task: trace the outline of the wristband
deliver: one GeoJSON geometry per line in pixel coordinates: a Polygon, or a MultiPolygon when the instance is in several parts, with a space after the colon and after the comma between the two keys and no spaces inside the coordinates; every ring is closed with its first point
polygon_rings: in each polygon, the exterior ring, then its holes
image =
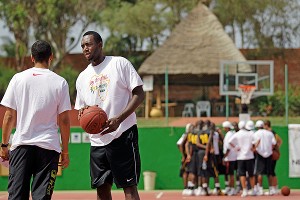
{"type": "Polygon", "coordinates": [[[70,153],[66,152],[68,153],[63,152],[60,154],[67,155],[70,153]]]}
{"type": "Polygon", "coordinates": [[[1,142],[1,147],[8,147],[9,143],[6,144],[2,143],[1,142]]]}

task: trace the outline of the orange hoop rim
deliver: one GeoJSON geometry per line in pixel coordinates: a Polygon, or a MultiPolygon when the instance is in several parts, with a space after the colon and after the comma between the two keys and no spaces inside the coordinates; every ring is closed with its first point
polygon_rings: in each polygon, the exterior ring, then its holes
{"type": "Polygon", "coordinates": [[[239,85],[239,89],[243,90],[241,91],[247,91],[245,92],[249,91],[257,89],[256,88],[256,86],[252,85],[239,85]]]}

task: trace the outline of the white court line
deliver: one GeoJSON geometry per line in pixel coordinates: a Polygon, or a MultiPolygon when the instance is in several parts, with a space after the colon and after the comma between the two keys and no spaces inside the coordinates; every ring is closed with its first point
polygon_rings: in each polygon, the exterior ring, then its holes
{"type": "Polygon", "coordinates": [[[156,195],[156,199],[159,199],[163,196],[163,192],[161,192],[156,195]]]}

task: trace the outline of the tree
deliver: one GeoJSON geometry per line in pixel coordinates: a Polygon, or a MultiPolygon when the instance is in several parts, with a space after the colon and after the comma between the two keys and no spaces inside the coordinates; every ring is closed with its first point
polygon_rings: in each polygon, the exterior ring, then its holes
{"type": "MultiPolygon", "coordinates": [[[[23,65],[22,59],[26,56],[29,40],[29,30],[32,31],[35,39],[42,39],[50,42],[55,54],[55,59],[52,65],[52,69],[57,68],[64,56],[72,50],[79,42],[82,34],[89,25],[95,21],[95,16],[105,7],[105,0],[89,0],[88,2],[83,0],[67,0],[63,1],[59,0],[29,0],[25,1],[17,0],[12,1],[8,0],[0,0],[2,6],[0,12],[10,31],[14,34],[16,41],[16,56],[20,61],[18,63],[19,67],[23,65]],[[78,38],[70,37],[70,29],[77,24],[79,24],[77,32],[78,38]]],[[[18,72],[22,69],[18,68],[18,72]]]]}
{"type": "Polygon", "coordinates": [[[60,63],[65,55],[75,48],[78,44],[81,38],[80,37],[88,26],[95,21],[95,18],[98,14],[104,7],[104,0],[92,0],[88,1],[80,0],[67,0],[63,1],[59,0],[36,0],[35,9],[32,9],[32,23],[35,37],[38,39],[43,39],[49,41],[54,49],[55,55],[55,59],[51,68],[55,69],[60,63]],[[72,37],[68,37],[69,33],[71,27],[76,26],[74,25],[79,24],[77,32],[78,36],[76,40],[72,37]]]}
{"type": "MultiPolygon", "coordinates": [[[[111,34],[107,39],[104,46],[105,51],[114,54],[125,55],[129,57],[139,51],[143,50],[152,51],[160,45],[164,41],[171,31],[181,20],[200,0],[192,0],[188,1],[184,0],[129,0],[112,0],[108,2],[107,6],[100,16],[101,25],[105,26],[111,34]]],[[[143,60],[142,57],[139,61],[143,60]]],[[[147,57],[147,54],[143,55],[147,57]]]]}
{"type": "Polygon", "coordinates": [[[151,51],[162,43],[171,31],[181,20],[200,0],[192,0],[188,1],[184,0],[139,0],[133,1],[111,0],[107,5],[107,7],[100,16],[101,21],[106,28],[110,31],[111,35],[107,41],[107,49],[112,51],[116,48],[117,44],[121,45],[126,51],[135,51],[143,48],[151,51]]]}
{"type": "Polygon", "coordinates": [[[237,43],[237,35],[241,35],[241,48],[249,48],[249,47],[262,49],[267,48],[285,48],[294,46],[293,42],[299,33],[299,21],[292,19],[299,19],[299,1],[281,0],[263,0],[265,1],[257,0],[246,1],[242,0],[238,1],[234,0],[215,0],[215,6],[213,10],[225,28],[229,29],[229,33],[233,40],[237,43]]]}
{"type": "Polygon", "coordinates": [[[13,34],[15,38],[15,56],[17,65],[16,68],[17,71],[20,71],[24,65],[24,59],[27,53],[27,49],[29,38],[30,17],[28,12],[32,3],[32,1],[27,0],[29,1],[16,0],[12,1],[8,0],[0,0],[0,9],[1,7],[0,14],[1,18],[4,20],[9,29],[13,34]]]}
{"type": "Polygon", "coordinates": [[[4,41],[2,47],[1,45],[1,49],[5,52],[7,57],[15,57],[16,55],[15,49],[16,51],[15,42],[13,40],[6,36],[4,36],[0,38],[4,41]]]}

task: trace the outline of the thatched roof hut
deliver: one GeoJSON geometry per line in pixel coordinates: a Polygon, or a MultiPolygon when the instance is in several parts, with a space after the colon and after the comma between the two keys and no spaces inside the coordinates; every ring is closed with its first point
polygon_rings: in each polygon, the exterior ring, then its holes
{"type": "Polygon", "coordinates": [[[221,24],[216,17],[206,6],[199,2],[199,5],[190,12],[188,16],[177,25],[169,37],[162,46],[156,49],[144,62],[139,69],[139,73],[142,75],[153,75],[157,78],[162,76],[165,72],[167,66],[170,77],[170,84],[183,84],[182,81],[186,83],[189,82],[194,85],[199,84],[211,85],[211,76],[208,80],[206,75],[214,75],[214,84],[218,84],[218,78],[220,69],[219,65],[221,60],[232,60],[245,61],[244,57],[236,47],[232,40],[225,32],[221,24]],[[186,79],[188,75],[188,81],[186,79]]]}

